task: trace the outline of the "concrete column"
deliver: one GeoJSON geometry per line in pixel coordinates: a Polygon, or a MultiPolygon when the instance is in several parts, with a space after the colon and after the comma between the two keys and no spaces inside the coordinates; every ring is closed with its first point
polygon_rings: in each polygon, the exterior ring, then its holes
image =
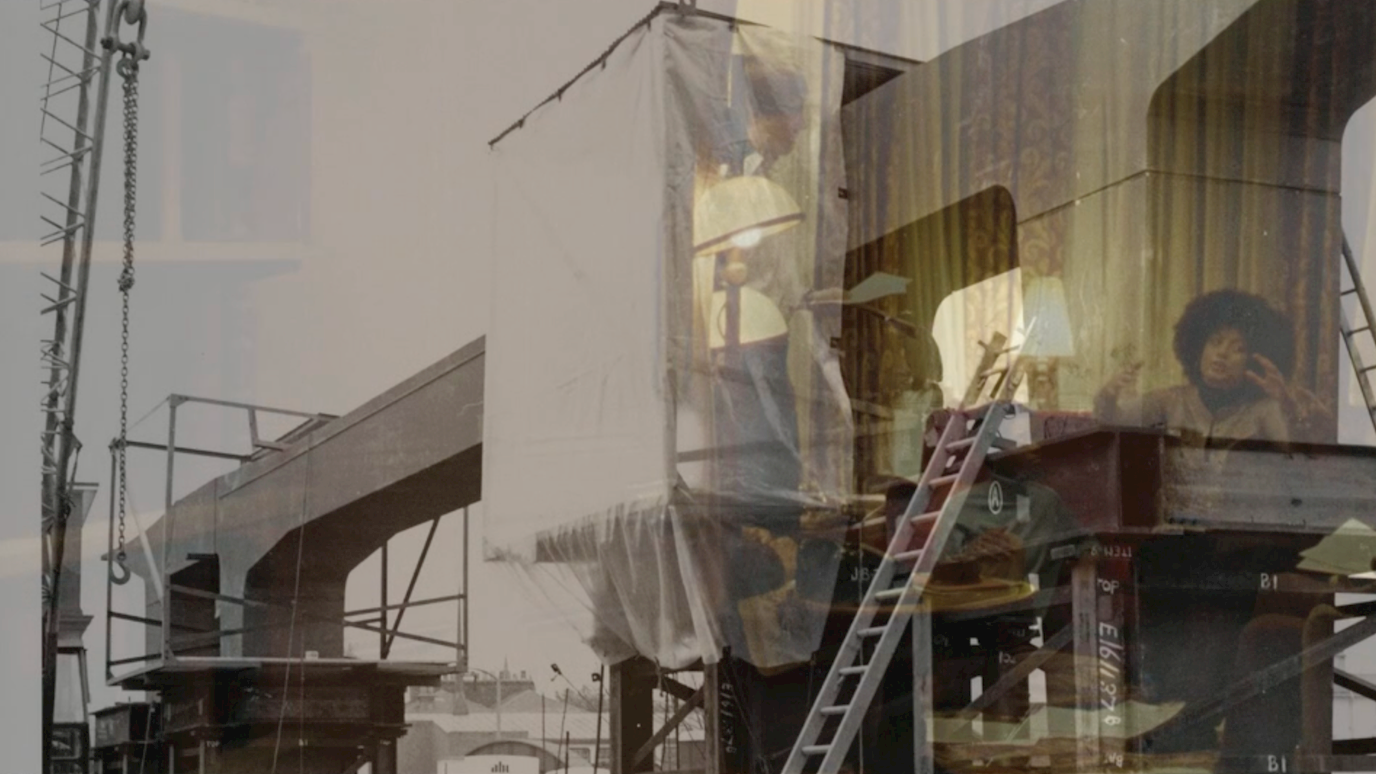
{"type": "Polygon", "coordinates": [[[653,756],[649,756],[637,766],[633,764],[634,753],[653,736],[652,720],[654,715],[653,693],[655,684],[653,663],[638,657],[611,666],[610,671],[610,693],[611,707],[610,720],[611,766],[612,774],[636,774],[653,770],[653,756]]]}
{"type": "Polygon", "coordinates": [[[398,762],[397,745],[395,740],[380,740],[375,743],[372,764],[373,774],[397,774],[398,768],[398,762]]]}

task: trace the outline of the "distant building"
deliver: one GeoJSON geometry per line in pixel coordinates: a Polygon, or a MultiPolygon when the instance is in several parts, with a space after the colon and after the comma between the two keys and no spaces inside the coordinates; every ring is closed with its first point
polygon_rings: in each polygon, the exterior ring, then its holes
{"type": "MultiPolygon", "coordinates": [[[[399,774],[435,774],[439,761],[474,754],[524,754],[540,758],[541,772],[592,767],[610,768],[610,714],[603,712],[599,729],[598,714],[583,705],[596,706],[596,699],[570,693],[566,708],[565,695],[541,696],[528,674],[502,671],[501,710],[496,707],[497,680],[448,677],[439,686],[410,689],[405,717],[410,729],[399,745],[399,774]]],[[[703,726],[692,717],[655,752],[661,770],[702,768],[705,763],[703,726]]]]}
{"type": "MultiPolygon", "coordinates": [[[[500,688],[496,679],[474,674],[464,676],[456,675],[446,675],[439,686],[412,687],[408,692],[406,710],[408,714],[417,713],[466,714],[471,711],[495,711],[499,692],[504,708],[514,698],[523,694],[534,695],[537,703],[531,708],[528,700],[520,706],[532,711],[539,711],[538,696],[535,692],[535,684],[526,672],[513,673],[504,669],[500,674],[500,688]]],[[[518,710],[516,706],[511,706],[510,711],[518,710]]]]}

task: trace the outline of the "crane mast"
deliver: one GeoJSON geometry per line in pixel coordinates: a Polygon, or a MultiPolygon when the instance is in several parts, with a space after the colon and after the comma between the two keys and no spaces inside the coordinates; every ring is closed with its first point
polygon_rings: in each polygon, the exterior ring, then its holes
{"type": "Polygon", "coordinates": [[[143,0],[109,0],[103,22],[100,16],[101,0],[59,0],[42,4],[47,74],[41,99],[40,143],[47,152],[57,152],[41,164],[43,179],[66,172],[66,187],[58,196],[40,189],[46,207],[41,219],[52,230],[41,239],[42,246],[61,244],[61,262],[58,276],[42,275],[53,287],[42,311],[53,316],[53,336],[41,343],[41,362],[45,372],[42,435],[41,562],[43,603],[42,650],[42,771],[57,772],[53,754],[59,655],[74,650],[83,667],[79,673],[83,727],[87,692],[81,634],[87,622],[82,616],[63,616],[63,599],[79,601],[79,594],[62,586],[68,524],[76,505],[75,467],[81,446],[74,429],[104,132],[112,70],[116,52],[135,64],[148,56],[141,42],[147,18],[143,0]],[[120,25],[138,25],[138,38],[131,42],[120,41],[120,25]],[[93,79],[96,83],[95,104],[91,101],[93,79]]]}

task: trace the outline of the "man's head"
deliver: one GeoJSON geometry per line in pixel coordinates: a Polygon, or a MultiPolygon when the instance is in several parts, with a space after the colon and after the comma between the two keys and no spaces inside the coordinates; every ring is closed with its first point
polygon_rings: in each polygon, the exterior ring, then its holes
{"type": "Polygon", "coordinates": [[[767,61],[759,57],[747,57],[743,63],[745,76],[750,89],[748,101],[748,135],[752,146],[765,158],[771,160],[784,156],[791,151],[805,124],[805,112],[808,90],[806,81],[802,74],[792,67],[767,61]]]}

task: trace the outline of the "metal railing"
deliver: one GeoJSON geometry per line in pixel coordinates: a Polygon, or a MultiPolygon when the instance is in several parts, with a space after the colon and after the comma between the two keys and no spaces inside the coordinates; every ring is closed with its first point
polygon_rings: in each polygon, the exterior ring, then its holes
{"type": "MultiPolygon", "coordinates": [[[[172,598],[198,599],[248,608],[291,612],[293,618],[379,634],[379,661],[387,660],[397,639],[454,649],[459,669],[467,660],[467,562],[463,564],[462,588],[459,593],[413,600],[419,575],[432,546],[439,520],[433,520],[401,602],[389,600],[385,580],[385,560],[380,605],[343,612],[339,617],[299,610],[288,600],[259,599],[229,595],[174,582],[170,569],[175,531],[176,457],[186,455],[246,463],[287,450],[337,416],[274,408],[238,402],[174,395],[166,401],[168,412],[166,441],[126,440],[125,450],[161,453],[165,459],[163,489],[164,507],[159,557],[147,541],[141,524],[138,535],[150,579],[162,604],[162,614],[156,618],[115,609],[114,589],[131,575],[118,561],[124,546],[115,539],[115,502],[112,495],[110,525],[107,539],[106,652],[105,679],[112,685],[130,675],[115,675],[115,667],[137,664],[170,664],[188,653],[217,645],[226,637],[283,629],[291,624],[285,621],[210,629],[189,626],[174,620],[172,598]],[[188,404],[200,404],[245,412],[249,448],[229,449],[188,446],[179,442],[177,412],[188,404]],[[452,641],[401,630],[401,624],[407,609],[457,602],[456,638],[452,641]],[[117,621],[161,629],[159,651],[113,658],[113,624],[117,621]],[[259,424],[262,414],[302,419],[302,423],[278,438],[268,439],[261,434],[259,424]]],[[[464,553],[467,557],[468,515],[466,507],[462,513],[464,553]]],[[[118,439],[111,444],[112,471],[120,445],[118,439]]],[[[386,557],[386,543],[380,550],[386,557]]]]}

